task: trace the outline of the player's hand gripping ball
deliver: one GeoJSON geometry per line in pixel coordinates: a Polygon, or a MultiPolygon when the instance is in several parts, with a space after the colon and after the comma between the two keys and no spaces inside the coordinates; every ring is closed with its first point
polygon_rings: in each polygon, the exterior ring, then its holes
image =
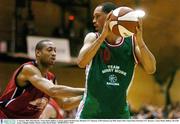
{"type": "Polygon", "coordinates": [[[138,18],[143,17],[145,14],[145,12],[141,10],[134,10],[131,8],[127,7],[123,6],[125,7],[119,7],[114,10],[113,11],[111,17],[112,19],[110,23],[109,24],[110,30],[116,35],[124,37],[128,37],[134,34],[135,32],[136,34],[136,26],[138,26],[138,18]]]}

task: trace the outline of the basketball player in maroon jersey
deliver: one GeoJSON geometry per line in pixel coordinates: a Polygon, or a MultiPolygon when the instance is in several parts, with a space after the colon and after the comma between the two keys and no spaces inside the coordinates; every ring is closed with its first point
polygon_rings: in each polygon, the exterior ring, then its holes
{"type": "Polygon", "coordinates": [[[74,88],[66,86],[60,85],[56,85],[57,82],[54,75],[48,70],[55,64],[56,54],[56,48],[53,42],[48,40],[42,40],[37,44],[35,49],[36,61],[33,61],[25,63],[18,68],[14,73],[12,77],[5,90],[0,98],[0,118],[18,118],[23,119],[23,118],[27,119],[32,118],[39,118],[43,110],[47,104],[49,100],[49,96],[50,97],[54,98],[59,105],[62,105],[66,103],[71,106],[71,105],[76,106],[78,105],[84,90],[83,88],[74,88]],[[67,102],[63,102],[65,98],[67,102]],[[74,99],[69,98],[74,96],[74,99]],[[80,97],[75,97],[75,96],[79,96],[80,97]]]}

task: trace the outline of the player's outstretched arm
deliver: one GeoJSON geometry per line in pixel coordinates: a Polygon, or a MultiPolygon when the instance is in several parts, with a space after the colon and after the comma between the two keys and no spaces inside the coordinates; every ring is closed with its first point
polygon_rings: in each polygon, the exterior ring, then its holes
{"type": "Polygon", "coordinates": [[[29,82],[35,87],[43,92],[48,95],[54,98],[58,98],[71,97],[82,95],[84,93],[84,89],[82,88],[75,88],[67,86],[61,85],[54,85],[53,83],[42,76],[41,73],[35,66],[31,65],[25,65],[20,73],[17,77],[17,79],[21,86],[23,83],[28,81],[29,82]]]}
{"type": "Polygon", "coordinates": [[[74,97],[59,99],[55,99],[58,104],[62,109],[67,110],[71,110],[77,108],[79,104],[82,99],[82,95],[74,97]]]}

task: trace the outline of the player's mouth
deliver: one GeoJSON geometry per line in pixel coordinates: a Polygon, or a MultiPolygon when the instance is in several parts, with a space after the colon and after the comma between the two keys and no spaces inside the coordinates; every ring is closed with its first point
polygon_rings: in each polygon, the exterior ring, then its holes
{"type": "Polygon", "coordinates": [[[57,59],[55,57],[51,57],[50,59],[51,61],[55,61],[57,59]]]}
{"type": "Polygon", "coordinates": [[[94,25],[96,31],[98,31],[98,29],[99,29],[97,25],[94,25]]]}

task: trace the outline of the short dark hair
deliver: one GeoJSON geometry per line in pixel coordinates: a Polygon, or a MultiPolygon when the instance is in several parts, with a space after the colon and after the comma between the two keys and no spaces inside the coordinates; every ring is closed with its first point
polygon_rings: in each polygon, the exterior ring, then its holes
{"type": "Polygon", "coordinates": [[[36,45],[35,50],[43,50],[41,49],[45,46],[44,43],[47,42],[52,42],[49,40],[43,40],[39,41],[36,45]]]}
{"type": "Polygon", "coordinates": [[[117,7],[114,3],[110,2],[105,2],[101,4],[98,6],[102,6],[102,11],[107,14],[108,13],[113,10],[117,8],[117,7]]]}

